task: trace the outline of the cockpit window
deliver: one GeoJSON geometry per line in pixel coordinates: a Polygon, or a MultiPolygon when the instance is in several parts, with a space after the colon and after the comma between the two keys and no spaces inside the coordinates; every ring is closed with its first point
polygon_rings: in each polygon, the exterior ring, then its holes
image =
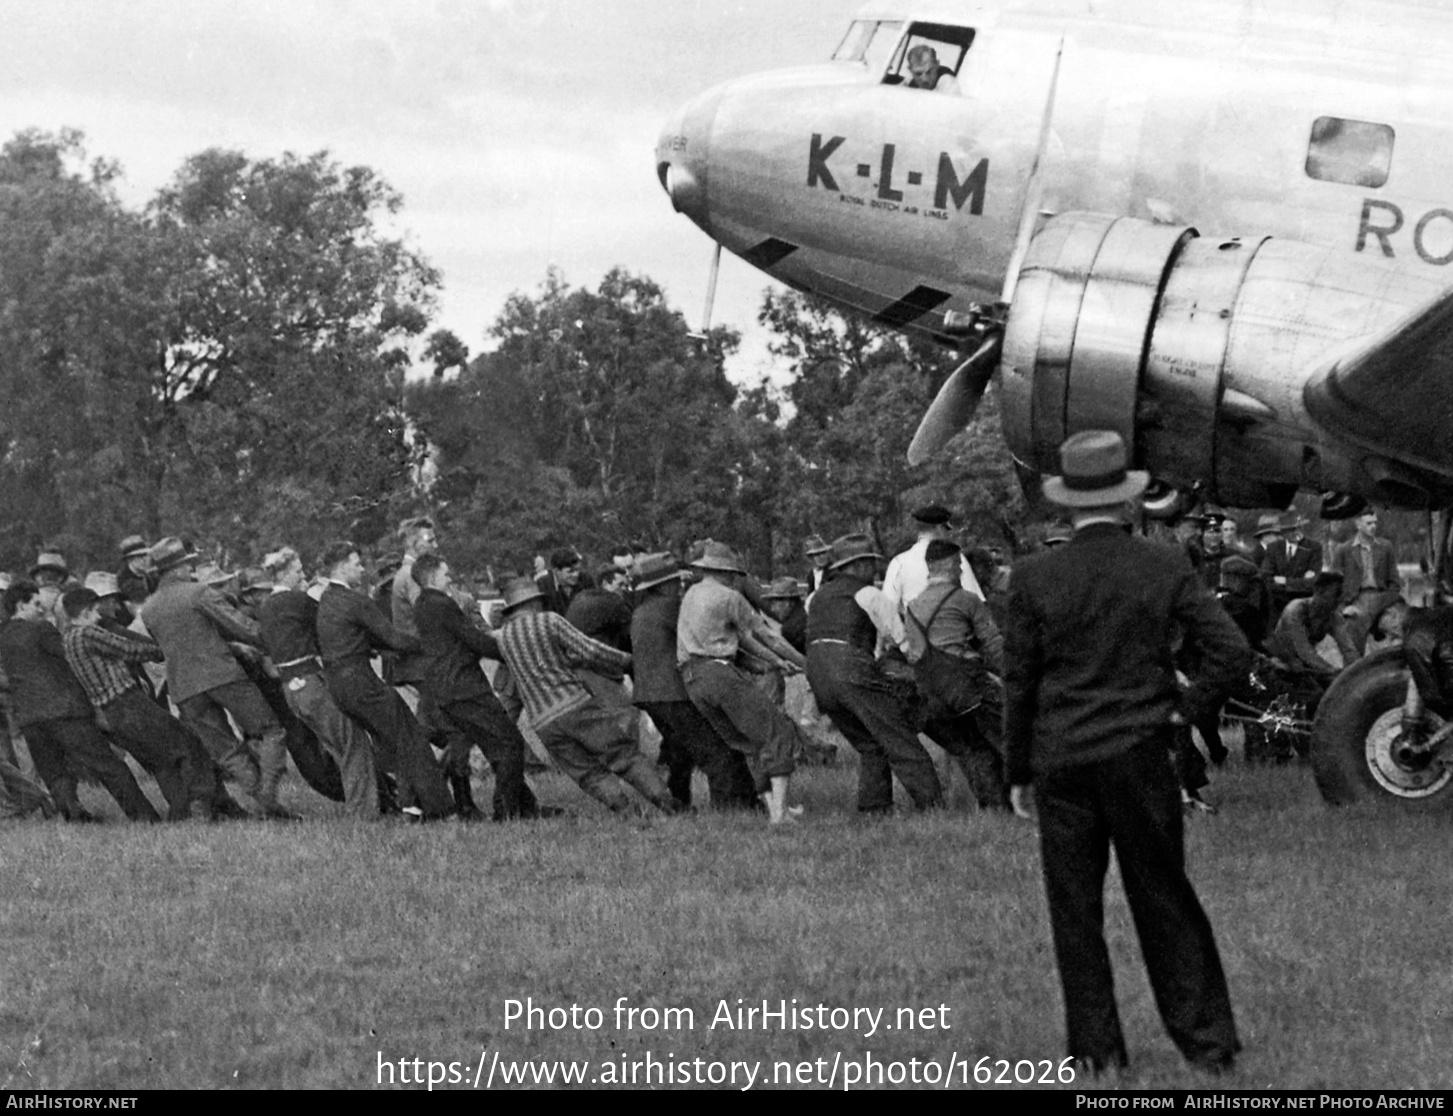
{"type": "Polygon", "coordinates": [[[914,23],[895,54],[884,78],[884,83],[945,92],[958,92],[958,77],[975,36],[975,29],[954,25],[926,23],[914,23]]]}
{"type": "Polygon", "coordinates": [[[852,62],[864,64],[869,72],[875,76],[884,72],[896,45],[903,25],[901,21],[858,20],[853,22],[845,38],[833,56],[834,62],[852,62]]]}
{"type": "Polygon", "coordinates": [[[1315,179],[1375,189],[1384,185],[1389,175],[1395,136],[1393,129],[1388,125],[1323,116],[1314,121],[1305,168],[1307,175],[1315,179]]]}

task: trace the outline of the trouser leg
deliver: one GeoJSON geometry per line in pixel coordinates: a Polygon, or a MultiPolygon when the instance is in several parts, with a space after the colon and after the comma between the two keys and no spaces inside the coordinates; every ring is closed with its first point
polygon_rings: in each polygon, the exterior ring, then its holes
{"type": "Polygon", "coordinates": [[[401,698],[381,681],[366,664],[330,669],[326,675],[329,688],[340,709],[367,728],[377,742],[386,742],[380,749],[380,760],[386,755],[391,759],[401,808],[418,808],[427,819],[448,816],[453,806],[443,775],[421,730],[401,698]]]}
{"type": "Polygon", "coordinates": [[[538,815],[538,803],[524,776],[526,743],[518,727],[507,715],[497,699],[489,694],[463,702],[452,703],[440,707],[445,717],[462,727],[467,739],[479,747],[491,767],[494,777],[492,815],[496,821],[538,815]]]}
{"type": "Polygon", "coordinates": [[[852,710],[834,700],[836,695],[829,691],[818,694],[819,706],[831,722],[858,754],[859,775],[857,797],[857,810],[866,813],[891,812],[893,801],[892,774],[887,755],[869,729],[860,721],[852,710]]]}
{"type": "Polygon", "coordinates": [[[1221,710],[1219,705],[1215,710],[1202,716],[1193,723],[1205,743],[1208,755],[1213,763],[1221,764],[1225,760],[1228,754],[1220,736],[1220,718],[1221,710]]]}
{"type": "Polygon", "coordinates": [[[1038,813],[1042,864],[1053,939],[1065,1008],[1068,1054],[1098,1066],[1123,1065],[1128,1059],[1115,1001],[1113,976],[1104,933],[1103,886],[1109,858],[1109,829],[1102,812],[1097,788],[1088,783],[1081,768],[1036,779],[1035,798],[1038,813]]]}
{"type": "Polygon", "coordinates": [[[978,709],[951,720],[935,720],[926,726],[924,732],[951,756],[963,772],[979,807],[985,809],[1007,809],[1008,793],[1003,774],[1002,758],[998,749],[988,744],[987,713],[981,716],[978,709]]]}
{"type": "Polygon", "coordinates": [[[720,808],[755,808],[758,804],[754,779],[742,753],[729,747],[700,710],[688,701],[642,703],[642,708],[661,731],[663,753],[670,747],[672,757],[668,764],[667,787],[675,800],[685,805],[690,805],[690,781],[693,768],[698,767],[705,773],[712,807],[720,808]]]}
{"type": "Polygon", "coordinates": [[[296,716],[309,727],[338,767],[344,790],[344,811],[351,817],[365,819],[375,817],[378,811],[378,788],[372,747],[366,732],[337,707],[319,674],[294,680],[285,690],[288,701],[296,716]]]}
{"type": "Polygon", "coordinates": [[[1171,753],[1173,769],[1181,787],[1192,794],[1208,784],[1206,759],[1195,746],[1191,736],[1191,726],[1178,726],[1172,734],[1171,753]]]}
{"type": "Polygon", "coordinates": [[[941,787],[931,759],[919,740],[912,724],[904,714],[896,697],[886,691],[853,687],[853,708],[858,718],[878,740],[887,758],[890,767],[908,792],[915,807],[925,809],[943,805],[941,787]]]}
{"type": "Polygon", "coordinates": [[[287,731],[257,687],[249,681],[241,680],[210,689],[207,693],[214,703],[231,714],[243,731],[247,742],[255,752],[258,773],[255,796],[264,809],[276,809],[278,788],[286,771],[287,753],[286,745],[287,731]]]}
{"type": "Polygon", "coordinates": [[[181,820],[188,817],[193,796],[191,754],[185,739],[186,731],[154,702],[133,689],[123,693],[103,709],[113,740],[136,759],[140,765],[152,775],[168,805],[168,820],[181,820]]]}
{"type": "Polygon", "coordinates": [[[1116,780],[1104,795],[1104,812],[1155,999],[1168,1033],[1187,1060],[1216,1061],[1240,1050],[1226,982],[1212,928],[1185,871],[1182,815],[1177,787],[1163,750],[1141,746],[1103,765],[1107,777],[1116,780]]]}
{"type": "Polygon", "coordinates": [[[246,795],[255,795],[259,778],[257,761],[243,742],[237,737],[227,719],[225,710],[204,692],[188,698],[178,705],[183,723],[196,735],[211,758],[224,772],[228,780],[238,784],[246,795]]]}
{"type": "Polygon", "coordinates": [[[557,721],[537,729],[545,748],[562,772],[568,776],[587,794],[601,802],[614,812],[624,812],[630,808],[630,799],[617,778],[605,768],[598,754],[571,731],[569,727],[557,721]]]}
{"type": "Polygon", "coordinates": [[[789,777],[795,769],[795,754],[798,738],[796,726],[748,674],[731,664],[712,660],[695,660],[683,672],[683,679],[692,702],[721,740],[732,750],[742,754],[753,777],[755,791],[761,793],[769,792],[772,777],[789,777]]]}
{"type": "Polygon", "coordinates": [[[39,778],[51,795],[62,816],[68,820],[86,817],[86,812],[79,801],[77,776],[67,762],[62,746],[41,724],[24,726],[22,734],[39,778]]]}
{"type": "Polygon", "coordinates": [[[129,768],[111,749],[106,739],[93,721],[87,718],[66,718],[44,722],[45,729],[63,750],[68,764],[82,776],[96,780],[111,794],[128,818],[141,821],[160,821],[159,816],[136,782],[129,768]]]}
{"type": "Polygon", "coordinates": [[[607,769],[627,783],[654,805],[668,813],[676,812],[681,807],[671,795],[656,770],[654,764],[639,750],[633,732],[628,741],[624,739],[612,747],[606,758],[607,769]]]}

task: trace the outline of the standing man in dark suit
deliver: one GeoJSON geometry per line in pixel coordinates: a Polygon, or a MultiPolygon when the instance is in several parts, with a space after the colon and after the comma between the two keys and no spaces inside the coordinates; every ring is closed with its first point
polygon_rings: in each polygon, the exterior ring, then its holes
{"type": "Polygon", "coordinates": [[[1340,602],[1343,616],[1348,619],[1352,637],[1360,653],[1364,651],[1367,639],[1383,612],[1401,598],[1401,584],[1392,543],[1378,536],[1378,512],[1370,507],[1356,518],[1356,535],[1337,551],[1332,568],[1344,576],[1340,602]]]}
{"type": "Polygon", "coordinates": [[[443,818],[454,810],[442,773],[419,724],[399,694],[383,682],[370,664],[374,651],[418,652],[419,640],[399,634],[377,604],[358,590],[365,572],[359,549],[348,541],[330,543],[319,562],[329,581],[318,603],[317,636],[327,687],[338,707],[373,734],[378,765],[396,777],[400,807],[408,819],[418,822],[443,818]]]}
{"type": "Polygon", "coordinates": [[[473,801],[469,759],[472,748],[478,746],[494,772],[493,821],[541,817],[541,810],[524,777],[526,743],[515,722],[507,714],[480,665],[481,656],[503,662],[496,637],[472,623],[449,592],[453,583],[449,565],[436,554],[423,554],[410,566],[410,574],[420,591],[411,608],[421,644],[422,690],[430,699],[447,740],[446,769],[459,814],[466,820],[482,820],[484,816],[473,801]]]}
{"type": "Polygon", "coordinates": [[[1013,571],[1006,630],[1006,763],[1014,811],[1026,815],[1031,783],[1037,805],[1046,893],[1067,1018],[1068,1052],[1088,1074],[1128,1064],[1103,928],[1103,889],[1110,848],[1114,848],[1157,1004],[1170,1036],[1190,1063],[1213,1074],[1229,1070],[1240,1047],[1215,937],[1185,870],[1181,801],[1170,759],[1174,728],[1214,705],[1250,662],[1246,640],[1179,553],[1126,533],[1126,513],[1148,484],[1148,473],[1128,471],[1124,441],[1112,431],[1088,431],[1071,437],[1061,449],[1062,475],[1045,483],[1045,497],[1073,511],[1075,538],[1065,547],[1026,558],[1013,571]],[[1176,627],[1197,652],[1198,672],[1185,694],[1177,686],[1171,648],[1176,627]]]}
{"type": "Polygon", "coordinates": [[[1271,593],[1274,613],[1278,617],[1290,601],[1312,595],[1314,580],[1323,567],[1323,553],[1321,545],[1301,535],[1305,521],[1293,510],[1284,517],[1264,517],[1265,522],[1259,524],[1256,533],[1260,547],[1258,562],[1263,579],[1271,593]]]}

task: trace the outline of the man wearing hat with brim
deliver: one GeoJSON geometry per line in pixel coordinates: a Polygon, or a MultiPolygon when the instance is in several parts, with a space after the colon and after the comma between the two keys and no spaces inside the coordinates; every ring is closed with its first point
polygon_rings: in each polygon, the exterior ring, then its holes
{"type": "Polygon", "coordinates": [[[1294,509],[1278,519],[1274,530],[1259,524],[1256,533],[1261,550],[1256,559],[1262,576],[1270,590],[1274,612],[1278,616],[1291,600],[1306,598],[1312,594],[1315,580],[1323,565],[1323,551],[1321,545],[1305,537],[1302,532],[1306,521],[1294,509]]]}
{"type": "Polygon", "coordinates": [[[693,704],[680,675],[676,655],[677,629],[682,596],[681,570],[671,553],[659,553],[644,556],[637,562],[636,605],[631,618],[630,633],[633,658],[634,704],[644,712],[661,734],[660,760],[667,768],[667,789],[679,804],[690,807],[692,773],[699,768],[706,777],[711,806],[718,808],[752,809],[758,805],[752,776],[742,755],[732,750],[693,704]]]}
{"type": "Polygon", "coordinates": [[[903,685],[885,675],[875,655],[880,642],[899,650],[907,650],[906,634],[898,609],[873,582],[881,557],[866,534],[848,534],[835,540],[829,579],[810,601],[807,626],[807,676],[818,705],[860,755],[857,809],[863,814],[887,814],[893,809],[892,777],[896,774],[917,810],[942,806],[942,791],[933,762],[919,740],[912,711],[904,700],[903,685]]]}
{"type": "Polygon", "coordinates": [[[806,628],[807,612],[804,602],[805,592],[800,582],[790,576],[776,579],[763,589],[761,594],[764,610],[779,624],[782,637],[801,654],[806,655],[806,628]]]}
{"type": "MultiPolygon", "coordinates": [[[[930,504],[911,513],[917,527],[918,537],[914,544],[891,560],[884,576],[883,591],[891,604],[902,614],[908,603],[922,593],[928,582],[926,551],[931,540],[950,538],[952,516],[948,509],[939,504],[930,504]]],[[[984,593],[966,557],[961,557],[960,584],[963,589],[984,599],[984,593]]]]}
{"type": "Polygon", "coordinates": [[[582,669],[618,675],[631,666],[632,656],[582,634],[559,614],[546,609],[545,595],[532,578],[513,579],[505,588],[504,624],[496,635],[513,690],[505,709],[520,704],[551,758],[582,790],[618,814],[632,810],[632,799],[620,783],[625,782],[661,811],[674,814],[680,809],[646,756],[640,750],[635,730],[636,714],[600,703],[579,675],[582,669]]]}
{"type": "Polygon", "coordinates": [[[121,556],[120,562],[115,572],[121,592],[130,606],[139,606],[156,587],[156,578],[150,567],[150,546],[141,535],[132,534],[123,539],[119,545],[121,556]]]}
{"type": "Polygon", "coordinates": [[[1015,812],[1026,814],[1033,785],[1050,919],[1067,1020],[1068,1052],[1087,1076],[1129,1064],[1118,1015],[1103,925],[1103,881],[1113,846],[1154,994],[1167,1031],[1190,1064],[1214,1075],[1230,1071],[1240,1045],[1213,931],[1185,871],[1181,797],[1169,758],[1176,729],[1217,704],[1250,668],[1250,650],[1242,634],[1175,550],[1129,535],[1126,524],[1149,481],[1146,472],[1129,470],[1125,442],[1113,431],[1088,431],[1072,436],[1061,448],[1061,474],[1044,483],[1044,496],[1072,513],[1075,537],[1068,545],[1020,560],[1012,574],[1005,637],[1006,765],[1015,812]],[[1171,650],[1177,632],[1195,650],[1198,669],[1185,693],[1177,685],[1171,650]]]}
{"type": "Polygon", "coordinates": [[[181,714],[182,722],[199,737],[210,756],[252,798],[261,817],[286,819],[297,817],[278,803],[278,789],[286,771],[286,731],[227,644],[234,642],[261,648],[259,625],[235,609],[218,589],[194,577],[199,555],[178,537],[166,537],[153,546],[149,557],[159,578],[157,590],[141,607],[141,618],[149,635],[159,644],[166,658],[168,689],[181,714]],[[228,720],[229,713],[242,729],[245,739],[239,742],[228,720]]]}
{"type": "Polygon", "coordinates": [[[804,541],[803,548],[810,565],[807,578],[809,594],[821,587],[831,560],[831,547],[819,534],[812,534],[804,541]]]}
{"type": "Polygon", "coordinates": [[[41,551],[29,572],[29,578],[39,586],[41,607],[48,622],[63,632],[68,622],[61,603],[61,593],[74,584],[63,555],[57,550],[48,548],[41,551]]]}
{"type": "Polygon", "coordinates": [[[796,674],[804,667],[803,657],[780,637],[771,632],[739,589],[746,572],[730,547],[715,541],[707,543],[692,564],[702,577],[683,597],[677,623],[677,662],[690,699],[729,747],[744,755],[773,826],[796,820],[786,804],[798,738],[797,727],[755,682],[743,665],[796,674]]]}

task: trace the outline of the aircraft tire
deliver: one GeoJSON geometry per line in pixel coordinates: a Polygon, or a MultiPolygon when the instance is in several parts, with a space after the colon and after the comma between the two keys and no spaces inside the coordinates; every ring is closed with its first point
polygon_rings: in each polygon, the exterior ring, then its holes
{"type": "MultiPolygon", "coordinates": [[[[1402,710],[1410,676],[1401,648],[1392,648],[1372,654],[1345,670],[1334,682],[1320,703],[1313,727],[1311,760],[1317,787],[1328,804],[1343,805],[1358,801],[1383,801],[1418,810],[1447,809],[1453,801],[1453,765],[1434,763],[1420,769],[1398,764],[1393,747],[1401,733],[1402,710]]],[[[1443,724],[1442,718],[1429,714],[1430,732],[1443,724]]]]}

